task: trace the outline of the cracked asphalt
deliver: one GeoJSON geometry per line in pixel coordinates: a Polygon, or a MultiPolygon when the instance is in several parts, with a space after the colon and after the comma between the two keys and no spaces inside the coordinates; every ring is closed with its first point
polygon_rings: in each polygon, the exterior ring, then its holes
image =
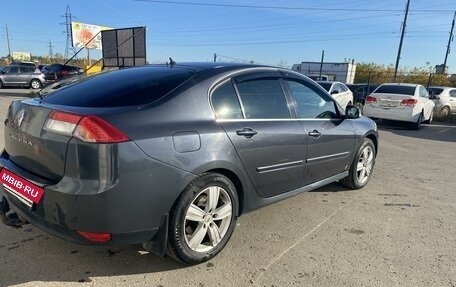
{"type": "MultiPolygon", "coordinates": [[[[424,124],[421,130],[410,130],[390,122],[380,122],[380,148],[371,181],[364,189],[356,191],[347,190],[336,182],[315,191],[302,194],[242,216],[228,245],[221,254],[209,262],[195,266],[187,266],[166,258],[157,257],[144,252],[140,246],[129,246],[118,248],[76,245],[53,237],[30,225],[15,230],[0,224],[0,286],[154,286],[158,287],[179,286],[276,286],[456,286],[456,125],[442,123],[424,124]]],[[[3,122],[10,101],[21,97],[17,89],[11,93],[2,89],[0,96],[0,118],[3,122]]],[[[3,148],[3,127],[0,131],[0,147],[3,148]]]]}

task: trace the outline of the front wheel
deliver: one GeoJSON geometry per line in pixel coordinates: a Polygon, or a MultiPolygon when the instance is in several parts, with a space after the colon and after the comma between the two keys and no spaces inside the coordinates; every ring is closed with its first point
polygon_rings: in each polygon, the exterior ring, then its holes
{"type": "Polygon", "coordinates": [[[191,264],[197,264],[208,260],[214,257],[224,248],[232,234],[235,227],[238,214],[238,198],[234,184],[226,177],[217,173],[205,173],[200,176],[191,183],[189,185],[178,199],[170,213],[170,223],[167,248],[167,254],[176,259],[191,264]]]}
{"type": "Polygon", "coordinates": [[[341,180],[340,182],[347,187],[353,189],[359,189],[365,186],[368,182],[371,176],[375,162],[376,155],[376,151],[375,146],[372,140],[368,138],[366,138],[360,147],[350,167],[349,171],[349,175],[341,180]]]}

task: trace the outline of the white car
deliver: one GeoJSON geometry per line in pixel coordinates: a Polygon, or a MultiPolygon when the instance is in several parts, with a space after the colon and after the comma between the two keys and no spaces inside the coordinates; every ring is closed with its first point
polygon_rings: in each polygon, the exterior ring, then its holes
{"type": "Polygon", "coordinates": [[[330,93],[330,94],[340,105],[342,107],[345,109],[347,105],[352,105],[353,103],[353,94],[349,88],[344,84],[340,82],[326,81],[317,81],[317,83],[330,93]]]}
{"type": "Polygon", "coordinates": [[[413,123],[415,128],[418,130],[423,122],[429,123],[432,121],[434,104],[432,100],[430,100],[428,92],[424,86],[416,84],[394,83],[381,84],[373,93],[366,97],[363,113],[366,117],[399,121],[409,122],[413,123]]]}
{"type": "Polygon", "coordinates": [[[430,87],[429,90],[430,97],[429,98],[433,101],[435,105],[434,109],[434,113],[443,117],[447,117],[451,114],[456,113],[456,88],[446,87],[430,87]]]}

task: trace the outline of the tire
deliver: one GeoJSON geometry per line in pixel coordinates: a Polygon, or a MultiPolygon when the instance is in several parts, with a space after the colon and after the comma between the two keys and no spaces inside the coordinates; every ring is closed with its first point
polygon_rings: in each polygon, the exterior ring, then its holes
{"type": "Polygon", "coordinates": [[[178,199],[170,212],[169,231],[168,235],[167,254],[172,257],[180,261],[191,264],[196,264],[204,262],[214,257],[225,247],[231,236],[234,230],[238,214],[238,199],[236,190],[234,184],[226,177],[217,173],[204,173],[187,186],[187,187],[178,199]]]}
{"type": "Polygon", "coordinates": [[[32,79],[30,83],[30,86],[31,88],[37,90],[35,89],[39,89],[43,86],[42,85],[40,81],[36,79],[32,79]]]}
{"type": "Polygon", "coordinates": [[[447,106],[443,107],[440,111],[440,116],[444,118],[445,118],[449,117],[450,113],[450,107],[447,106]]]}
{"type": "Polygon", "coordinates": [[[421,127],[423,120],[423,112],[421,112],[418,118],[416,123],[414,123],[413,127],[415,128],[413,129],[419,130],[421,127]]]}
{"type": "Polygon", "coordinates": [[[351,189],[359,189],[365,186],[368,182],[370,178],[375,164],[376,152],[375,145],[371,139],[365,138],[362,144],[358,150],[349,170],[349,175],[341,180],[340,181],[343,185],[351,189]]]}
{"type": "Polygon", "coordinates": [[[1,80],[0,82],[0,89],[4,88],[3,87],[3,84],[1,80]]]}

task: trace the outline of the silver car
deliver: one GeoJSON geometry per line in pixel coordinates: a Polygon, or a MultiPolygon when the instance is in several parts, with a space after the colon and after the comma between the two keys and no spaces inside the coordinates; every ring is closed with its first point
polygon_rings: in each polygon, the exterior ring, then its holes
{"type": "Polygon", "coordinates": [[[35,67],[31,67],[27,66],[18,65],[16,66],[7,66],[2,68],[0,72],[0,88],[3,88],[3,86],[13,86],[30,87],[33,89],[40,89],[45,83],[45,77],[43,73],[39,69],[35,67]]]}
{"type": "Polygon", "coordinates": [[[443,117],[447,117],[451,114],[456,112],[456,88],[448,87],[430,87],[429,90],[430,97],[429,98],[433,101],[435,105],[434,109],[434,113],[443,117]]]}

